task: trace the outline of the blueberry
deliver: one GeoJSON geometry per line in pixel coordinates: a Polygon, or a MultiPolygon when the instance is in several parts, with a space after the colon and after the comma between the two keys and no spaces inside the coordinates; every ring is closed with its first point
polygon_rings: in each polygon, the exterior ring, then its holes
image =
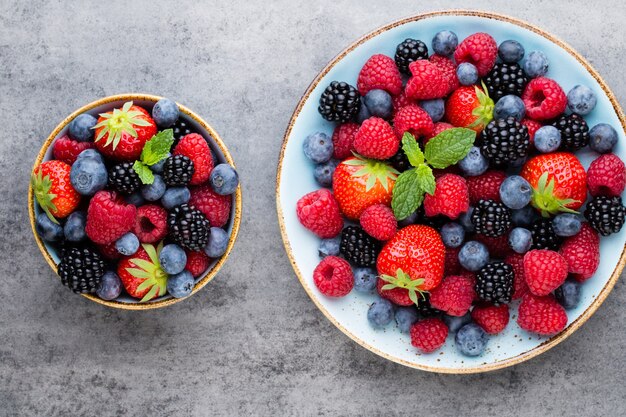
{"type": "Polygon", "coordinates": [[[139,248],[140,243],[136,235],[131,232],[125,234],[115,242],[115,247],[117,251],[121,254],[125,256],[130,256],[136,253],[139,248]]]}
{"type": "Polygon", "coordinates": [[[520,61],[524,58],[525,51],[522,45],[518,42],[514,40],[505,40],[499,45],[498,50],[498,55],[503,62],[508,63],[515,63],[520,61]]]}
{"type": "Polygon", "coordinates": [[[520,121],[524,118],[525,114],[525,107],[524,103],[521,98],[515,95],[505,95],[496,102],[494,109],[494,119],[505,119],[510,116],[514,117],[516,120],[520,121]]]}
{"type": "Polygon", "coordinates": [[[521,209],[530,203],[532,196],[533,190],[530,184],[522,177],[517,175],[513,175],[506,178],[502,183],[499,190],[500,197],[503,204],[512,209],[521,209]]]}
{"type": "Polygon", "coordinates": [[[190,272],[186,270],[178,274],[170,276],[167,281],[167,290],[170,295],[175,298],[183,298],[189,296],[193,290],[194,286],[194,279],[190,272]]]}
{"type": "Polygon", "coordinates": [[[369,322],[372,327],[376,328],[380,328],[385,326],[389,324],[394,318],[394,311],[392,303],[390,301],[381,298],[373,302],[370,306],[367,313],[367,317],[369,322]]]}
{"type": "Polygon", "coordinates": [[[583,116],[589,114],[595,107],[597,103],[597,98],[593,90],[586,86],[582,85],[576,85],[567,93],[568,106],[571,111],[583,116]]]}
{"type": "Polygon", "coordinates": [[[334,238],[324,239],[321,240],[318,249],[319,258],[323,258],[327,256],[338,256],[340,253],[340,247],[341,237],[339,236],[334,238]]]}
{"type": "Polygon", "coordinates": [[[465,243],[458,254],[458,258],[461,265],[466,269],[473,272],[477,271],[487,264],[489,260],[489,251],[485,245],[476,241],[470,241],[465,243]]]}
{"type": "Polygon", "coordinates": [[[138,207],[144,204],[145,200],[140,191],[137,191],[125,197],[125,199],[126,203],[134,205],[138,207]]]}
{"type": "Polygon", "coordinates": [[[463,226],[457,223],[451,222],[443,225],[440,232],[442,240],[445,246],[449,248],[456,248],[462,245],[465,236],[465,230],[463,226]]]}
{"type": "Polygon", "coordinates": [[[73,242],[78,242],[83,240],[86,236],[85,228],[86,222],[86,213],[81,211],[77,211],[70,214],[67,219],[63,229],[66,240],[73,242]]]}
{"type": "Polygon", "coordinates": [[[77,156],[77,160],[85,158],[90,159],[88,158],[95,159],[102,163],[103,161],[102,155],[95,149],[87,149],[83,151],[77,156]]]}
{"type": "Polygon", "coordinates": [[[158,101],[154,106],[152,112],[152,117],[156,123],[158,127],[162,129],[172,126],[178,120],[180,112],[177,104],[172,100],[167,98],[163,98],[158,101]]]}
{"type": "Polygon", "coordinates": [[[457,77],[461,85],[469,86],[470,85],[474,85],[478,80],[478,71],[475,65],[468,62],[466,62],[459,65],[456,70],[457,77]]]}
{"type": "Polygon", "coordinates": [[[433,99],[431,100],[425,100],[420,102],[420,107],[429,114],[433,122],[438,122],[443,118],[445,111],[445,103],[443,99],[433,99]]]}
{"type": "Polygon", "coordinates": [[[555,296],[557,300],[564,308],[568,310],[576,308],[579,305],[581,296],[581,284],[571,279],[567,279],[561,286],[555,290],[555,296]]]}
{"type": "Polygon", "coordinates": [[[468,212],[461,213],[458,219],[458,222],[462,225],[465,230],[465,231],[470,233],[474,231],[474,226],[471,220],[472,212],[473,214],[474,207],[470,206],[467,211],[468,212]]]}
{"type": "Polygon", "coordinates": [[[159,262],[163,271],[170,275],[178,274],[184,270],[187,262],[187,257],[185,251],[179,246],[175,244],[167,244],[162,249],[159,255],[159,262]]]}
{"type": "Polygon", "coordinates": [[[303,149],[306,156],[315,163],[322,163],[327,161],[332,157],[333,151],[333,143],[330,137],[324,133],[320,132],[316,132],[306,137],[303,144],[303,149]]]}
{"type": "Polygon", "coordinates": [[[591,149],[599,153],[607,153],[612,151],[618,140],[618,135],[616,130],[611,125],[604,123],[599,123],[589,130],[590,142],[589,144],[591,149]]]}
{"type": "Polygon", "coordinates": [[[552,221],[552,227],[554,231],[557,236],[566,237],[574,236],[580,232],[582,225],[580,218],[576,215],[571,213],[562,213],[555,216],[552,221]]]}
{"type": "Polygon", "coordinates": [[[483,174],[488,169],[489,165],[489,161],[482,154],[479,147],[475,146],[472,146],[467,154],[464,158],[459,161],[458,165],[461,170],[465,175],[470,176],[477,176],[483,174]]]}
{"type": "Polygon", "coordinates": [[[73,187],[79,194],[88,196],[92,195],[106,187],[108,179],[107,169],[103,163],[94,158],[88,158],[84,157],[79,159],[72,165],[70,173],[70,181],[73,187]]]}
{"type": "Polygon", "coordinates": [[[209,242],[208,243],[204,250],[207,255],[211,258],[218,258],[222,256],[225,252],[227,248],[229,241],[229,235],[224,229],[216,227],[211,227],[210,230],[209,242]]]}
{"type": "Polygon", "coordinates": [[[414,224],[417,222],[419,215],[417,211],[415,211],[407,217],[406,218],[399,221],[398,222],[398,227],[401,228],[405,227],[409,225],[414,224]]]}
{"type": "Polygon", "coordinates": [[[512,210],[512,221],[514,225],[524,227],[530,227],[537,218],[537,214],[535,210],[529,205],[517,210],[512,210]]]}
{"type": "Polygon", "coordinates": [[[354,289],[359,292],[364,293],[370,293],[374,291],[376,287],[377,281],[377,272],[370,268],[354,268],[354,289]]]}
{"type": "Polygon", "coordinates": [[[385,91],[380,89],[375,89],[369,91],[364,97],[364,103],[368,110],[371,116],[379,117],[384,119],[388,119],[391,117],[393,110],[393,104],[391,95],[385,91]]]}
{"type": "Polygon", "coordinates": [[[162,174],[164,166],[166,161],[171,155],[170,153],[167,153],[166,157],[165,157],[160,161],[155,164],[151,165],[150,168],[151,169],[153,173],[162,174]]]}
{"type": "Polygon", "coordinates": [[[369,110],[366,105],[361,105],[359,109],[359,111],[355,117],[357,123],[362,124],[363,122],[371,117],[371,114],[369,110]]]}
{"type": "Polygon", "coordinates": [[[464,355],[472,357],[478,356],[482,354],[488,342],[488,337],[485,331],[479,326],[473,323],[469,323],[459,329],[456,334],[455,339],[455,343],[458,351],[464,355]]]}
{"type": "Polygon", "coordinates": [[[462,327],[472,321],[470,312],[467,312],[466,314],[460,317],[447,315],[447,314],[443,316],[443,320],[448,327],[448,328],[451,333],[455,333],[462,327]]]}
{"type": "Polygon", "coordinates": [[[93,140],[95,131],[93,128],[97,123],[97,119],[93,116],[86,113],[84,113],[79,115],[74,119],[70,123],[68,129],[68,133],[71,138],[77,141],[85,142],[93,140]]]}
{"type": "Polygon", "coordinates": [[[549,125],[540,127],[535,133],[534,140],[534,145],[536,149],[540,152],[544,153],[548,153],[556,151],[561,145],[561,133],[556,127],[549,125]]]}
{"type": "Polygon", "coordinates": [[[111,271],[106,271],[101,279],[101,281],[95,293],[102,299],[107,300],[112,300],[118,297],[122,290],[122,285],[121,280],[116,273],[111,271]]]}
{"type": "Polygon", "coordinates": [[[331,187],[334,172],[339,162],[336,160],[332,159],[326,162],[316,165],[314,171],[314,177],[318,184],[324,187],[331,187]]]}
{"type": "MultiPolygon", "coordinates": [[[[228,164],[222,163],[215,166],[211,173],[210,178],[211,186],[216,193],[220,195],[229,195],[235,192],[239,184],[238,174],[234,168],[228,164]]],[[[331,141],[331,149],[332,147],[332,139],[331,141]]]]}
{"type": "Polygon", "coordinates": [[[458,45],[458,37],[453,31],[444,30],[435,34],[432,40],[432,45],[433,51],[437,54],[445,56],[449,56],[454,52],[458,45]]]}
{"type": "Polygon", "coordinates": [[[401,333],[408,334],[412,325],[419,319],[418,314],[416,308],[411,306],[412,307],[400,307],[396,309],[395,316],[395,320],[401,333]]]}
{"type": "Polygon", "coordinates": [[[54,242],[62,240],[64,235],[63,231],[63,227],[59,224],[54,222],[44,213],[39,213],[36,218],[36,230],[39,236],[44,240],[50,242],[54,242]]]}
{"type": "Polygon", "coordinates": [[[530,248],[532,244],[532,236],[531,232],[527,229],[518,227],[512,229],[509,235],[508,240],[509,245],[516,253],[523,254],[527,252],[530,248]]]}
{"type": "Polygon", "coordinates": [[[160,175],[154,175],[154,179],[152,184],[148,184],[142,185],[141,190],[141,194],[145,200],[152,201],[156,201],[160,199],[164,194],[166,190],[166,185],[160,175]]]}
{"type": "Polygon", "coordinates": [[[184,204],[188,202],[190,198],[190,190],[186,187],[171,187],[166,190],[161,200],[162,205],[169,210],[179,205],[184,204]]]}
{"type": "Polygon", "coordinates": [[[528,76],[532,78],[543,76],[548,72],[549,62],[547,56],[543,52],[539,51],[533,51],[528,54],[524,63],[523,67],[528,76]]]}

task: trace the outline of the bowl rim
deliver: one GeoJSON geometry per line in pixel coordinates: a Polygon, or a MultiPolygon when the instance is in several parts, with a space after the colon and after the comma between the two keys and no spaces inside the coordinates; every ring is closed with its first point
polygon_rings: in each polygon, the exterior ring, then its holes
{"type": "Polygon", "coordinates": [[[429,366],[410,362],[383,352],[353,334],[345,328],[324,308],[304,279],[296,263],[287,234],[281,202],[280,188],[285,150],[294,125],[306,101],[324,76],[341,60],[349,53],[365,42],[395,27],[429,18],[443,16],[471,16],[496,20],[515,25],[533,32],[556,44],[576,59],[598,83],[609,99],[622,125],[622,129],[626,130],[626,118],[615,96],[599,74],[584,57],[558,37],[523,20],[505,15],[488,11],[457,9],[448,9],[417,14],[391,22],[372,31],[353,42],[332,59],[318,74],[310,84],[295,108],[284,135],[277,168],[276,187],[276,202],[279,225],[284,246],[293,269],[305,291],[323,315],[343,333],[359,345],[384,358],[408,367],[431,372],[451,374],[473,374],[498,370],[524,362],[547,351],[561,342],[571,335],[590,318],[603,302],[611,291],[619,277],[626,263],[626,244],[622,250],[619,260],[608,281],[588,308],[562,331],[532,349],[510,358],[469,368],[454,367],[448,368],[429,366]]]}
{"type": "MultiPolygon", "coordinates": [[[[235,243],[240,227],[242,207],[241,185],[239,185],[234,195],[234,215],[232,221],[232,229],[226,252],[222,255],[208,272],[197,281],[191,294],[183,298],[170,298],[153,302],[139,303],[126,303],[113,300],[104,300],[93,294],[80,294],[84,297],[99,304],[118,309],[127,310],[147,310],[165,307],[187,299],[200,290],[215,277],[229,256],[235,243]]],[[[59,133],[78,115],[100,106],[119,101],[149,101],[154,103],[165,97],[143,93],[122,93],[101,98],[87,104],[74,111],[57,125],[44,142],[34,162],[32,172],[41,164],[46,153],[59,133]]],[[[218,133],[204,120],[196,113],[185,106],[177,102],[178,107],[182,113],[200,125],[212,138],[214,142],[219,148],[226,160],[231,166],[235,167],[233,158],[218,133]]],[[[35,228],[35,202],[32,184],[29,184],[28,199],[29,215],[32,232],[38,246],[44,258],[56,274],[57,266],[35,228]]]]}

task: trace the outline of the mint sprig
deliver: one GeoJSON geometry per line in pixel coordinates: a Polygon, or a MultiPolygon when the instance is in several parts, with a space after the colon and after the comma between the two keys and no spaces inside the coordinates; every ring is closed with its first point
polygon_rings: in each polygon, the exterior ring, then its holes
{"type": "Polygon", "coordinates": [[[413,168],[409,169],[398,176],[394,187],[392,199],[392,208],[397,219],[402,220],[412,214],[423,203],[425,192],[433,196],[436,186],[435,179],[431,168],[442,169],[455,164],[465,157],[473,145],[476,135],[475,131],[465,128],[452,128],[442,132],[427,143],[423,153],[415,137],[409,133],[405,133],[402,139],[402,148],[413,168]]]}
{"type": "Polygon", "coordinates": [[[143,184],[152,184],[154,181],[154,175],[149,167],[168,157],[168,154],[174,142],[173,129],[166,129],[154,135],[150,140],[145,143],[139,160],[135,161],[133,168],[138,175],[143,184]]]}

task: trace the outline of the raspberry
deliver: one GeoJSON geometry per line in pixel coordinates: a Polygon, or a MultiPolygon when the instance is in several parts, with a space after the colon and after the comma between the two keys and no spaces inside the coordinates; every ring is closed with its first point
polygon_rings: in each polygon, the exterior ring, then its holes
{"type": "Polygon", "coordinates": [[[394,131],[400,140],[406,131],[412,134],[417,138],[424,136],[430,136],[434,127],[432,120],[426,111],[416,105],[408,105],[399,110],[394,118],[394,131]]]}
{"type": "Polygon", "coordinates": [[[526,108],[526,115],[531,118],[537,120],[545,120],[555,118],[565,111],[567,104],[567,97],[565,93],[558,83],[551,79],[543,77],[539,77],[531,80],[526,87],[522,95],[522,99],[526,108]]]}
{"type": "Polygon", "coordinates": [[[476,295],[474,288],[474,283],[472,279],[462,276],[448,276],[435,288],[431,291],[430,298],[430,302],[433,307],[446,313],[452,316],[462,316],[468,312],[476,295]]]}
{"type": "Polygon", "coordinates": [[[472,311],[471,316],[473,320],[477,324],[488,334],[494,335],[499,333],[505,329],[509,321],[509,309],[508,305],[504,304],[497,306],[487,304],[485,305],[477,305],[472,311]]]}
{"type": "Polygon", "coordinates": [[[424,207],[426,216],[430,217],[442,214],[452,219],[456,219],[462,212],[466,212],[469,207],[469,197],[467,184],[463,178],[454,174],[445,174],[436,180],[436,186],[434,195],[426,194],[424,201],[424,207]]]}
{"type": "Polygon", "coordinates": [[[428,59],[441,71],[443,78],[444,82],[447,86],[446,95],[447,95],[459,87],[459,81],[456,72],[456,64],[450,59],[442,55],[434,54],[428,59]]]}
{"type": "Polygon", "coordinates": [[[332,140],[334,148],[333,155],[334,159],[342,160],[352,156],[354,137],[359,128],[359,124],[348,122],[337,126],[334,131],[332,136],[332,140]]]}
{"type": "Polygon", "coordinates": [[[523,125],[527,127],[529,136],[529,141],[530,145],[534,145],[534,137],[537,130],[543,126],[540,122],[527,118],[525,118],[521,121],[522,125],[523,125]]]}
{"type": "Polygon", "coordinates": [[[126,204],[123,199],[114,192],[104,191],[99,191],[94,195],[90,201],[87,213],[87,218],[85,230],[88,237],[95,243],[105,245],[114,242],[126,233],[134,226],[137,209],[133,204],[126,204]]]}
{"type": "Polygon", "coordinates": [[[369,58],[362,68],[358,76],[357,85],[360,95],[365,96],[370,90],[377,89],[381,89],[386,91],[393,95],[401,94],[402,88],[402,80],[401,75],[393,59],[385,55],[377,54],[369,58]]]}
{"type": "Polygon", "coordinates": [[[59,160],[71,165],[75,162],[79,154],[84,150],[95,147],[93,142],[80,142],[71,139],[66,135],[54,141],[53,150],[53,155],[54,159],[59,160]]]}
{"type": "Polygon", "coordinates": [[[363,122],[361,126],[354,136],[354,148],[358,153],[367,158],[378,159],[386,159],[390,158],[399,150],[400,142],[394,133],[393,128],[383,119],[376,117],[371,117],[363,122]]]}
{"type": "Polygon", "coordinates": [[[431,139],[433,138],[442,132],[448,129],[454,128],[454,126],[448,123],[444,122],[438,122],[434,124],[434,126],[430,135],[425,136],[424,141],[424,146],[431,139]]]}
{"type": "Polygon", "coordinates": [[[568,266],[566,260],[557,252],[546,249],[532,250],[526,253],[524,257],[524,273],[526,282],[530,291],[535,295],[540,296],[544,296],[550,293],[561,285],[567,277],[568,271],[568,266]]]}
{"type": "Polygon", "coordinates": [[[524,330],[542,335],[552,335],[557,333],[564,329],[567,323],[567,316],[564,309],[556,300],[552,295],[542,297],[538,297],[529,293],[524,296],[518,310],[517,324],[524,330]]]}
{"type": "Polygon", "coordinates": [[[506,263],[512,266],[514,273],[514,290],[512,296],[513,300],[522,298],[528,291],[528,287],[525,280],[524,271],[524,267],[523,263],[524,255],[513,253],[505,258],[505,263],[506,263]]]}
{"type": "Polygon", "coordinates": [[[190,184],[193,185],[198,185],[207,181],[213,168],[214,164],[211,152],[206,140],[201,135],[193,133],[183,137],[174,149],[173,154],[187,156],[193,162],[194,172],[190,184]]]}
{"type": "Polygon", "coordinates": [[[410,299],[408,290],[403,288],[397,287],[392,289],[386,290],[382,290],[382,287],[387,283],[381,279],[377,279],[377,291],[380,296],[390,301],[396,305],[401,306],[409,306],[413,305],[413,301],[410,299]]]}
{"type": "Polygon", "coordinates": [[[486,235],[477,233],[475,236],[475,240],[480,242],[484,244],[488,249],[489,253],[492,257],[502,259],[504,258],[513,252],[508,242],[508,235],[506,234],[496,237],[486,236],[486,235]]]}
{"type": "Polygon", "coordinates": [[[299,220],[303,226],[322,238],[331,238],[336,236],[342,231],[343,223],[338,204],[330,191],[326,189],[321,189],[303,196],[297,203],[297,215],[299,220]]]}
{"type": "Polygon", "coordinates": [[[392,97],[393,110],[393,114],[394,118],[395,116],[400,109],[410,105],[412,104],[416,104],[415,101],[408,98],[407,97],[404,91],[400,94],[392,97]]]}
{"type": "Polygon", "coordinates": [[[444,270],[444,276],[457,275],[461,271],[461,267],[460,263],[458,259],[458,254],[460,251],[460,247],[456,248],[450,248],[446,247],[445,251],[444,270]]]}
{"type": "Polygon", "coordinates": [[[116,241],[114,241],[110,243],[105,245],[98,245],[98,248],[105,259],[110,260],[117,260],[121,258],[122,256],[120,252],[117,249],[115,245],[116,241]]]}
{"type": "Polygon", "coordinates": [[[584,222],[579,233],[577,235],[567,238],[562,245],[559,252],[567,262],[569,272],[573,278],[580,282],[583,282],[592,277],[598,268],[600,259],[599,244],[600,239],[598,234],[588,223],[584,222]]]}
{"type": "Polygon", "coordinates": [[[604,154],[593,161],[590,165],[587,172],[587,186],[591,195],[595,197],[600,195],[605,196],[620,196],[624,190],[626,185],[626,168],[622,160],[614,154],[604,154]]]}
{"type": "Polygon", "coordinates": [[[138,207],[136,219],[133,229],[133,231],[138,238],[142,243],[154,243],[160,241],[166,236],[168,231],[167,224],[167,212],[163,207],[151,204],[138,207]]]}
{"type": "Polygon", "coordinates": [[[209,221],[212,227],[223,227],[228,221],[230,216],[232,199],[230,195],[220,195],[214,192],[209,183],[191,188],[189,204],[201,211],[209,221]]]}
{"type": "Polygon", "coordinates": [[[360,223],[364,231],[376,239],[383,241],[391,239],[395,234],[397,230],[397,221],[392,211],[388,206],[381,204],[376,204],[369,207],[362,212],[360,219],[360,223]]]}
{"type": "Polygon", "coordinates": [[[476,33],[469,36],[460,43],[454,53],[454,57],[457,65],[464,62],[468,62],[476,66],[479,76],[483,77],[488,74],[495,64],[497,56],[497,43],[489,34],[483,33],[476,33]]]}
{"type": "Polygon", "coordinates": [[[444,74],[437,65],[427,60],[417,60],[409,65],[412,76],[407,83],[405,91],[407,97],[411,99],[422,100],[440,98],[444,97],[447,93],[449,84],[444,77],[444,74]]]}
{"type": "Polygon", "coordinates": [[[191,273],[194,278],[196,278],[203,274],[209,267],[211,260],[205,253],[204,251],[192,251],[186,250],[187,260],[185,268],[187,270],[191,273]]]}
{"type": "Polygon", "coordinates": [[[412,325],[410,330],[411,344],[423,352],[428,353],[435,351],[444,344],[448,334],[448,328],[442,320],[437,318],[427,318],[412,325]]]}
{"type": "Polygon", "coordinates": [[[488,171],[483,174],[473,177],[469,177],[466,179],[469,192],[470,203],[473,205],[477,204],[481,200],[492,200],[497,202],[501,202],[499,191],[501,184],[506,178],[506,174],[501,171],[488,171]]]}
{"type": "Polygon", "coordinates": [[[341,258],[334,256],[327,256],[321,261],[315,269],[313,275],[314,283],[321,293],[330,297],[342,297],[348,294],[352,289],[354,285],[354,277],[349,263],[341,258]]]}

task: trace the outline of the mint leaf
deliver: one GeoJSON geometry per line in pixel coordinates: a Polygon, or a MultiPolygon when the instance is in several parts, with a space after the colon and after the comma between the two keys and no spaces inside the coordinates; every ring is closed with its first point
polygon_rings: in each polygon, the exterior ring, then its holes
{"type": "Polygon", "coordinates": [[[392,209],[397,219],[402,220],[406,218],[414,212],[421,204],[424,198],[424,192],[420,187],[420,182],[419,175],[416,169],[411,169],[400,174],[397,179],[393,190],[392,205],[392,209]]]}
{"type": "Polygon", "coordinates": [[[402,148],[404,152],[412,166],[416,167],[424,163],[424,155],[421,150],[414,136],[407,132],[403,134],[402,143],[402,148]]]}
{"type": "Polygon", "coordinates": [[[433,195],[435,191],[435,178],[432,172],[432,169],[425,164],[422,164],[416,168],[417,176],[418,177],[419,189],[428,194],[433,195]]]}
{"type": "Polygon", "coordinates": [[[444,131],[432,139],[426,144],[424,153],[427,161],[433,168],[442,169],[455,164],[466,156],[473,144],[476,136],[476,132],[470,129],[464,128],[453,128],[444,131]]]}
{"type": "Polygon", "coordinates": [[[133,165],[133,169],[138,175],[140,179],[143,184],[152,184],[154,181],[154,176],[151,170],[143,162],[139,161],[135,161],[133,165]]]}
{"type": "Polygon", "coordinates": [[[153,165],[166,158],[174,142],[173,131],[172,129],[166,129],[156,134],[145,144],[141,154],[141,161],[146,165],[153,165]]]}

